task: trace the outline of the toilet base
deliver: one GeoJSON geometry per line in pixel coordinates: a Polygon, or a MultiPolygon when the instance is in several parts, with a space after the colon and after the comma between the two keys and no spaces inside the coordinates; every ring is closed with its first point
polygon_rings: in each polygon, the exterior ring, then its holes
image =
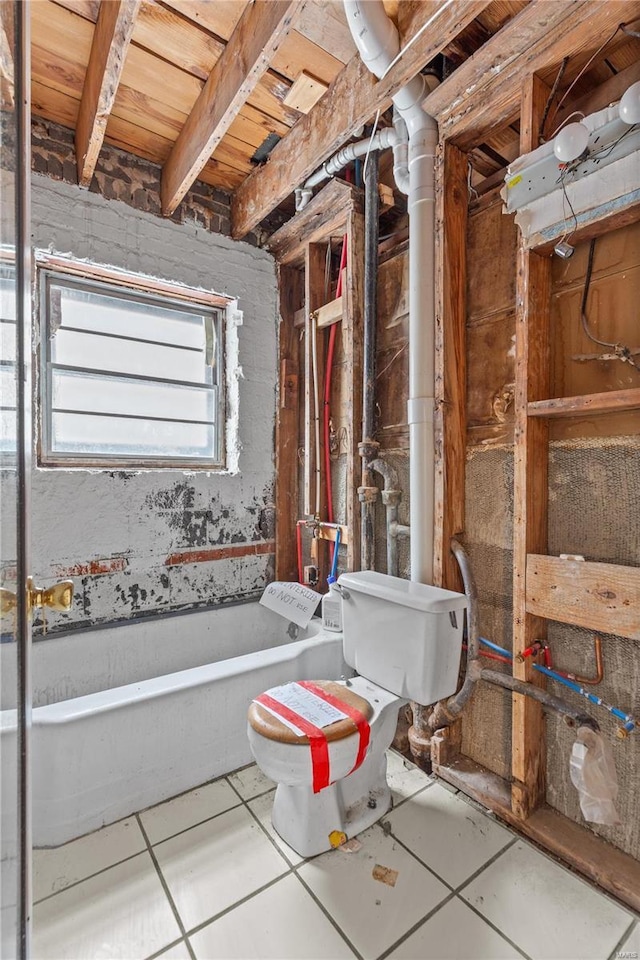
{"type": "Polygon", "coordinates": [[[328,836],[335,831],[343,832],[349,840],[375,823],[390,809],[392,801],[389,787],[386,780],[386,750],[393,740],[398,710],[390,710],[384,719],[383,726],[388,729],[381,730],[375,748],[370,750],[363,764],[353,773],[315,794],[309,784],[297,785],[278,784],[272,812],[272,823],[279,836],[301,856],[307,858],[327,851],[333,847],[328,836]]]}

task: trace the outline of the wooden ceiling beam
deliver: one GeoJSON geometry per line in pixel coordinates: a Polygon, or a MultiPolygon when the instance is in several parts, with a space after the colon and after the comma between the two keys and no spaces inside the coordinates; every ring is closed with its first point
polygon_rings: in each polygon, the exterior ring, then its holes
{"type": "Polygon", "coordinates": [[[558,3],[547,0],[533,0],[430,94],[424,102],[425,110],[438,119],[441,136],[452,140],[460,149],[468,150],[483,142],[492,130],[502,128],[518,115],[523,78],[557,68],[565,56],[575,57],[597,49],[621,22],[629,22],[640,15],[640,2],[636,0],[612,0],[595,4],[586,0],[558,3]]]}
{"type": "Polygon", "coordinates": [[[105,0],[100,6],[92,43],[90,56],[85,78],[77,123],[75,141],[79,184],[86,187],[90,184],[104,138],[107,124],[115,99],[141,0],[105,0]]]}
{"type": "Polygon", "coordinates": [[[2,3],[0,7],[0,105],[7,110],[12,110],[14,106],[14,59],[13,54],[14,40],[13,5],[2,3]]]}
{"type": "Polygon", "coordinates": [[[161,201],[164,215],[171,215],[220,142],[268,67],[272,57],[293,26],[294,20],[306,5],[303,0],[256,0],[245,8],[225,48],[207,80],[163,168],[161,184],[161,201]]]}
{"type": "Polygon", "coordinates": [[[378,81],[363,64],[359,56],[353,57],[335,79],[319,102],[272,151],[266,164],[247,178],[236,191],[232,204],[232,236],[242,238],[329,157],[341,147],[354,129],[368,121],[378,109],[386,109],[393,95],[425,65],[446,47],[488,4],[485,0],[455,0],[449,3],[426,3],[419,0],[406,0],[404,23],[405,27],[401,39],[403,45],[428,23],[420,43],[413,44],[382,81],[378,81]]]}

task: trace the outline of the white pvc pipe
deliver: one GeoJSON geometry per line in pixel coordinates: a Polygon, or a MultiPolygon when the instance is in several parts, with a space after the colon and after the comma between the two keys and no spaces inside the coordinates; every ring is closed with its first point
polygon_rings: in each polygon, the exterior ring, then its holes
{"type": "MultiPolygon", "coordinates": [[[[393,97],[393,102],[406,124],[409,135],[409,236],[410,246],[409,341],[409,384],[408,417],[410,438],[411,580],[431,583],[433,578],[434,509],[434,468],[435,462],[434,417],[435,393],[434,381],[435,303],[435,180],[434,159],[438,136],[437,123],[420,106],[425,94],[424,77],[416,76],[393,97]]],[[[397,30],[385,13],[382,0],[344,0],[344,7],[353,38],[364,62],[375,75],[382,76],[401,49],[397,30]]]]}

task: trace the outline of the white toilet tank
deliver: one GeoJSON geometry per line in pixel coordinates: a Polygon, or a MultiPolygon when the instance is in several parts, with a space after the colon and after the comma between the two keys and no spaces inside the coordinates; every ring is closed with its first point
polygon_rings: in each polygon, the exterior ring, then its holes
{"type": "Polygon", "coordinates": [[[424,704],[430,704],[454,694],[457,686],[463,631],[464,613],[469,603],[463,594],[370,571],[341,574],[338,581],[342,589],[343,607],[344,658],[359,674],[398,696],[424,704]]]}

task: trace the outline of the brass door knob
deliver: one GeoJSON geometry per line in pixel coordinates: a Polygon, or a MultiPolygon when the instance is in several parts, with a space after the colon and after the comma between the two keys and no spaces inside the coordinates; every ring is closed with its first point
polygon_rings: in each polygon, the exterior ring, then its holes
{"type": "Polygon", "coordinates": [[[72,606],[74,589],[74,585],[72,580],[61,581],[48,588],[43,589],[34,586],[32,577],[27,579],[27,586],[30,609],[42,607],[47,607],[55,610],[64,611],[70,610],[72,606]]]}

